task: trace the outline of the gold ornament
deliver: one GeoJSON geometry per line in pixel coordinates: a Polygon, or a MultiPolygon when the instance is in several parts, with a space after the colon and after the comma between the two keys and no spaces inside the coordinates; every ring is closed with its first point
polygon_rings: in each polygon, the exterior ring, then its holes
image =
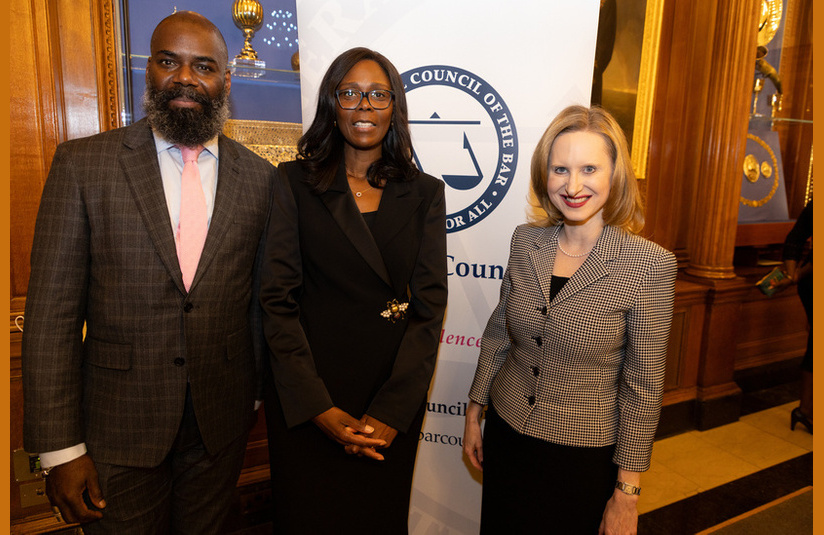
{"type": "Polygon", "coordinates": [[[749,182],[754,183],[758,180],[760,174],[759,170],[759,166],[757,158],[752,154],[747,154],[744,160],[743,169],[746,178],[749,182]]]}
{"type": "Polygon", "coordinates": [[[263,8],[258,0],[235,0],[232,6],[232,18],[236,26],[244,32],[245,42],[240,54],[236,55],[229,63],[233,74],[241,77],[258,78],[264,75],[265,61],[260,59],[251,44],[252,39],[256,31],[260,29],[263,23],[263,8]]]}
{"type": "Polygon", "coordinates": [[[772,174],[773,170],[772,166],[766,161],[763,161],[760,166],[761,174],[763,174],[765,178],[770,178],[772,174]]]}
{"type": "MultiPolygon", "coordinates": [[[[778,189],[779,181],[779,173],[776,172],[773,184],[768,194],[763,198],[756,200],[745,199],[742,195],[740,198],[740,202],[748,206],[755,207],[759,207],[767,203],[773,196],[778,189]]],[[[771,159],[773,169],[777,169],[777,159],[771,147],[762,139],[752,134],[748,134],[746,138],[752,140],[759,144],[762,148],[766,150],[771,159]]]]}
{"type": "Polygon", "coordinates": [[[263,21],[263,9],[260,3],[255,0],[237,0],[233,3],[232,10],[232,17],[236,26],[243,31],[245,38],[244,46],[240,53],[236,57],[240,59],[258,59],[257,53],[252,46],[251,42],[255,32],[261,28],[263,21]]]}
{"type": "Polygon", "coordinates": [[[762,0],[758,27],[757,42],[757,46],[763,46],[769,43],[774,37],[781,22],[783,5],[782,0],[762,0]]]}
{"type": "Polygon", "coordinates": [[[398,320],[404,318],[409,304],[408,302],[400,303],[395,299],[386,303],[387,309],[381,312],[381,316],[394,323],[398,320]]]}

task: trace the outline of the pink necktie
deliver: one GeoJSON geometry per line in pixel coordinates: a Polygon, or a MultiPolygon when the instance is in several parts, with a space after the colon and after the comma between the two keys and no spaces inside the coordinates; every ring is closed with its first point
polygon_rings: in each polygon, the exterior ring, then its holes
{"type": "Polygon", "coordinates": [[[179,219],[179,225],[176,242],[179,261],[185,288],[189,291],[200,257],[206,237],[208,228],[207,216],[207,207],[197,162],[198,156],[204,147],[200,146],[192,148],[179,146],[184,163],[182,175],[181,200],[179,219]]]}

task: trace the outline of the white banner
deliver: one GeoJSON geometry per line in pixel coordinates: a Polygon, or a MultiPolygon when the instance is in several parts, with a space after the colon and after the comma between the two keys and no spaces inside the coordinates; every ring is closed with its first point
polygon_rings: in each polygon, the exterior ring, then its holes
{"type": "Polygon", "coordinates": [[[360,45],[373,49],[389,58],[404,77],[416,162],[422,170],[446,181],[449,278],[449,304],[417,460],[409,522],[410,534],[478,534],[482,477],[463,460],[461,443],[467,395],[476,364],[482,332],[497,299],[508,255],[509,240],[515,226],[525,221],[528,202],[530,162],[535,145],[553,117],[568,104],[589,102],[597,28],[599,1],[538,0],[502,2],[498,0],[351,0],[347,1],[297,0],[304,129],[313,121],[319,83],[332,60],[343,51],[360,45]]]}

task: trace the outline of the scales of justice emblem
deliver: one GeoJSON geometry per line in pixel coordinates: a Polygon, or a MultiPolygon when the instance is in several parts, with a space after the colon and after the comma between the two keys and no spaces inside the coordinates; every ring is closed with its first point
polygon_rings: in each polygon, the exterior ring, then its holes
{"type": "Polygon", "coordinates": [[[512,114],[500,94],[482,78],[462,68],[443,65],[428,65],[406,71],[402,75],[410,110],[410,123],[415,148],[413,158],[419,169],[442,179],[446,183],[448,206],[462,207],[447,215],[447,233],[457,232],[475,225],[486,217],[501,203],[514,178],[518,156],[518,137],[512,114]],[[426,118],[414,117],[421,110],[425,111],[426,118]]]}

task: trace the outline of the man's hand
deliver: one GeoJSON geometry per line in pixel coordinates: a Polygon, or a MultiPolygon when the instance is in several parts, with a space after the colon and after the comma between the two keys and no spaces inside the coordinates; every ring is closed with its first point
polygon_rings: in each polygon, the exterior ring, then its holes
{"type": "Polygon", "coordinates": [[[101,509],[105,508],[106,504],[99,485],[98,475],[94,463],[88,453],[67,463],[53,467],[46,478],[46,492],[52,504],[58,508],[67,523],[85,523],[97,520],[103,517],[102,512],[89,509],[84,501],[83,496],[84,491],[88,491],[89,497],[94,506],[101,509]]]}

